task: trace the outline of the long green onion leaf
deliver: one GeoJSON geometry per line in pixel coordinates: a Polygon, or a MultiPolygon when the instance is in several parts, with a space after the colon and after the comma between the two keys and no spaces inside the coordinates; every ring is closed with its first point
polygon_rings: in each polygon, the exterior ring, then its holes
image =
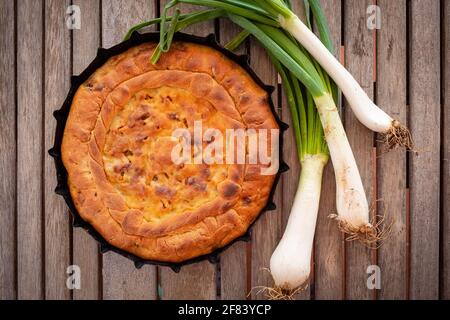
{"type": "Polygon", "coordinates": [[[249,20],[245,18],[232,14],[228,14],[228,17],[235,23],[252,34],[256,38],[257,38],[264,47],[298,78],[302,81],[307,88],[316,96],[320,96],[324,94],[323,87],[320,81],[314,78],[303,68],[270,37],[249,20]]]}
{"type": "Polygon", "coordinates": [[[308,2],[311,9],[313,13],[314,19],[317,25],[318,30],[320,35],[320,39],[327,49],[333,54],[335,54],[334,46],[331,38],[330,33],[329,27],[323,11],[318,1],[319,0],[305,0],[303,1],[308,2]]]}
{"type": "Polygon", "coordinates": [[[183,3],[195,5],[198,5],[215,8],[220,8],[225,10],[230,13],[238,15],[256,21],[266,24],[274,26],[279,26],[279,24],[276,20],[276,17],[269,18],[270,14],[263,10],[257,6],[251,6],[243,2],[242,1],[241,6],[235,5],[226,1],[206,0],[173,0],[165,6],[165,10],[169,9],[179,3],[183,3]]]}
{"type": "Polygon", "coordinates": [[[248,37],[250,34],[248,31],[244,30],[243,29],[240,33],[227,43],[224,47],[229,50],[231,51],[235,51],[248,37]]]}

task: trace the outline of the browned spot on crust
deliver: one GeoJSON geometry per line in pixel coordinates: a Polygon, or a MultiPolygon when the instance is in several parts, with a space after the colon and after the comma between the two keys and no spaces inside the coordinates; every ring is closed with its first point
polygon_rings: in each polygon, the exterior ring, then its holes
{"type": "Polygon", "coordinates": [[[241,189],[241,186],[231,181],[225,181],[220,184],[219,183],[218,189],[221,196],[227,199],[237,196],[241,189]]]}

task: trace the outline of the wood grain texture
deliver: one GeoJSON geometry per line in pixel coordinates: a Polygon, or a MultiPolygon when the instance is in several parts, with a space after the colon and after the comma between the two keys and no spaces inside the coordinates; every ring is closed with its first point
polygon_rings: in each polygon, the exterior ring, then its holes
{"type": "Polygon", "coordinates": [[[441,288],[441,299],[450,299],[450,32],[449,28],[450,24],[450,1],[447,0],[442,3],[443,7],[443,20],[441,21],[443,36],[442,38],[444,42],[441,44],[443,52],[443,63],[442,67],[444,77],[443,82],[444,98],[442,111],[443,127],[442,144],[443,148],[442,159],[442,180],[441,184],[442,188],[441,192],[442,198],[443,219],[442,224],[442,246],[441,251],[443,255],[442,259],[441,288]]]}
{"type": "MultiPolygon", "coordinates": [[[[67,7],[71,4],[69,0],[45,0],[45,45],[44,95],[45,99],[44,114],[44,152],[54,146],[54,139],[56,123],[53,116],[53,111],[60,108],[66,96],[70,86],[71,65],[70,60],[70,32],[65,24],[64,18],[67,7]]],[[[70,220],[64,200],[53,191],[57,183],[54,162],[52,158],[45,153],[43,170],[45,223],[45,299],[71,299],[71,293],[66,284],[67,275],[66,270],[71,263],[70,245],[70,220]]]]}
{"type": "Polygon", "coordinates": [[[16,204],[16,134],[15,130],[16,120],[15,89],[15,24],[14,20],[15,14],[15,9],[14,2],[6,0],[0,1],[0,24],[2,27],[2,34],[0,38],[0,151],[0,176],[2,177],[0,181],[0,203],[2,203],[0,210],[0,300],[11,299],[16,299],[17,291],[15,280],[16,274],[16,252],[15,248],[16,204]]]}
{"type": "Polygon", "coordinates": [[[43,271],[43,236],[42,163],[44,153],[43,146],[43,77],[42,61],[43,57],[43,1],[29,0],[17,2],[17,25],[21,25],[21,32],[17,33],[17,117],[18,132],[17,137],[17,232],[18,285],[17,292],[19,299],[40,299],[44,298],[43,280],[45,275],[43,271]]]}
{"type": "MultiPolygon", "coordinates": [[[[387,152],[381,141],[378,148],[378,200],[378,212],[380,216],[385,215],[387,223],[393,223],[389,237],[378,250],[378,264],[382,272],[381,281],[381,289],[378,296],[381,299],[407,299],[407,257],[406,253],[408,249],[407,238],[406,211],[406,151],[403,149],[387,152]]],[[[407,50],[406,46],[407,18],[406,0],[400,0],[394,1],[382,0],[377,2],[382,12],[381,28],[377,33],[378,37],[377,42],[377,104],[386,112],[403,123],[407,124],[407,103],[406,99],[407,83],[407,50]]]]}
{"type": "Polygon", "coordinates": [[[205,261],[193,265],[183,266],[179,273],[175,273],[167,267],[163,268],[160,268],[160,284],[159,291],[161,299],[168,300],[212,300],[216,299],[216,278],[215,265],[205,261]]]}
{"type": "MultiPolygon", "coordinates": [[[[370,97],[373,98],[373,87],[374,31],[368,30],[366,23],[366,8],[374,2],[371,0],[345,0],[344,37],[346,67],[370,97]]],[[[363,183],[370,208],[375,208],[375,191],[376,179],[374,175],[375,159],[373,151],[374,134],[361,124],[354,115],[349,105],[345,102],[345,126],[349,141],[356,159],[363,183]]],[[[366,284],[367,277],[366,270],[368,266],[373,264],[372,251],[360,243],[356,242],[349,242],[346,247],[346,299],[373,299],[373,291],[368,290],[366,284]]]]}
{"type": "MultiPolygon", "coordinates": [[[[177,274],[168,268],[159,268],[160,276],[161,298],[164,299],[190,299],[200,300],[209,299],[216,299],[217,294],[216,277],[216,265],[212,264],[206,261],[197,264],[181,268],[181,271],[177,274]]],[[[210,21],[199,24],[193,25],[187,29],[182,30],[186,33],[192,33],[199,36],[205,36],[215,32],[214,21],[210,21]]],[[[198,10],[199,6],[181,5],[182,13],[189,13],[198,10]]],[[[168,1],[160,0],[160,5],[161,11],[168,1]]]]}
{"type": "MultiPolygon", "coordinates": [[[[100,260],[98,244],[85,230],[78,228],[73,228],[73,264],[79,266],[81,271],[81,289],[73,291],[73,299],[79,300],[90,299],[97,299],[101,297],[101,289],[100,285],[102,280],[100,266],[100,260]]],[[[73,41],[72,44],[73,74],[76,75],[80,74],[96,56],[97,49],[100,45],[100,2],[96,0],[74,0],[72,4],[80,6],[81,16],[81,29],[77,30],[73,30],[72,37],[73,41]]]]}
{"type": "Polygon", "coordinates": [[[410,128],[414,136],[416,145],[420,152],[416,155],[410,154],[411,230],[411,275],[410,298],[415,299],[438,299],[439,277],[439,227],[440,199],[439,195],[440,177],[440,66],[440,10],[439,1],[431,0],[411,0],[411,17],[415,17],[411,20],[410,59],[410,115],[411,123],[410,128]]]}
{"type": "MultiPolygon", "coordinates": [[[[331,214],[336,213],[336,185],[334,172],[331,159],[324,171],[321,199],[316,229],[315,246],[315,299],[321,300],[330,299],[344,299],[344,279],[345,273],[344,266],[344,237],[337,228],[335,222],[327,217],[331,214]]],[[[335,49],[335,56],[339,59],[341,43],[341,31],[342,19],[341,12],[342,0],[321,0],[320,2],[327,18],[331,35],[335,49]]]]}
{"type": "MultiPolygon", "coordinates": [[[[249,244],[244,242],[238,242],[221,254],[220,259],[220,277],[221,299],[246,299],[248,289],[247,286],[247,248],[249,244]]],[[[241,29],[227,19],[220,19],[220,34],[219,36],[221,45],[226,45],[233,37],[239,33],[241,29]]],[[[234,51],[237,54],[246,54],[246,47],[247,39],[238,49],[234,51]]]]}
{"type": "MultiPolygon", "coordinates": [[[[270,258],[280,238],[280,228],[282,220],[282,190],[283,184],[279,183],[273,199],[277,206],[276,210],[263,213],[263,214],[253,226],[251,240],[251,288],[262,286],[270,287],[273,286],[273,279],[267,269],[270,267],[270,258]]],[[[278,76],[265,51],[253,37],[250,42],[250,57],[251,65],[262,81],[267,85],[271,85],[277,87],[277,78],[278,76]]],[[[272,97],[276,110],[281,113],[280,106],[278,102],[278,90],[275,90],[272,97]]],[[[257,295],[258,290],[253,290],[251,295],[252,299],[262,299],[266,297],[263,294],[257,295]]]]}
{"type": "MultiPolygon", "coordinates": [[[[137,271],[131,261],[113,252],[109,252],[103,255],[103,299],[156,299],[156,268],[152,266],[145,266],[137,271]]],[[[133,25],[139,22],[150,19],[155,16],[155,2],[151,0],[138,0],[134,1],[118,0],[102,0],[102,46],[107,48],[121,42],[127,30],[133,25]]]]}
{"type": "Polygon", "coordinates": [[[151,266],[145,266],[140,269],[136,269],[132,261],[112,252],[109,252],[103,255],[103,299],[108,300],[152,300],[156,299],[156,276],[155,267],[151,266]]]}

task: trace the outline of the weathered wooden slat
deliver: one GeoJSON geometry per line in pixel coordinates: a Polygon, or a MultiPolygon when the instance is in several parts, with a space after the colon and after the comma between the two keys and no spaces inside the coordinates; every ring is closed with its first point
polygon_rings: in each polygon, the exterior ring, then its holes
{"type": "MultiPolygon", "coordinates": [[[[156,296],[156,268],[152,266],[145,266],[137,271],[131,261],[113,252],[109,252],[103,255],[103,299],[154,299],[156,296]]],[[[120,42],[128,29],[134,24],[151,18],[155,16],[155,3],[151,0],[128,1],[124,0],[104,0],[102,3],[102,46],[108,48],[120,42]]]]}
{"type": "MultiPolygon", "coordinates": [[[[81,289],[73,291],[73,299],[79,300],[84,299],[97,299],[101,297],[101,292],[100,284],[102,279],[100,272],[100,260],[98,243],[82,229],[73,228],[73,264],[80,267],[81,275],[81,289]]],[[[73,4],[79,6],[81,15],[81,29],[73,29],[73,51],[72,55],[73,63],[73,74],[78,75],[83,71],[96,55],[97,49],[100,45],[100,2],[96,0],[74,0],[73,4]]]]}
{"type": "Polygon", "coordinates": [[[417,147],[420,151],[417,155],[411,154],[410,180],[411,200],[411,275],[410,298],[415,299],[434,299],[438,297],[439,279],[439,216],[440,154],[440,15],[440,2],[432,0],[411,0],[411,21],[410,58],[410,117],[411,121],[410,125],[417,147]]]}
{"type": "MultiPolygon", "coordinates": [[[[220,258],[221,299],[245,299],[247,295],[247,261],[246,256],[248,244],[249,243],[240,242],[236,243],[222,254],[220,258]]],[[[222,45],[226,45],[232,38],[240,32],[240,30],[237,26],[226,19],[220,19],[220,41],[222,45]]],[[[234,51],[237,54],[246,54],[246,43],[243,43],[238,49],[234,51]]]]}
{"type": "MultiPolygon", "coordinates": [[[[373,82],[374,76],[373,72],[374,52],[374,31],[367,28],[366,21],[366,8],[374,2],[371,0],[345,0],[344,34],[345,56],[346,66],[370,97],[373,97],[373,82]]],[[[356,159],[370,207],[374,209],[376,194],[376,181],[374,175],[375,160],[373,150],[374,135],[357,120],[349,106],[345,102],[345,126],[350,144],[356,159]]],[[[346,245],[346,298],[353,299],[372,299],[374,291],[369,291],[366,285],[367,276],[366,271],[367,267],[373,263],[372,256],[373,252],[358,242],[351,242],[346,245]]]]}
{"type": "MultiPolygon", "coordinates": [[[[283,157],[290,167],[290,171],[282,176],[282,186],[283,190],[282,203],[282,211],[280,229],[280,233],[278,234],[277,245],[285,230],[287,224],[294,199],[298,186],[298,184],[301,168],[298,157],[297,145],[293,131],[292,118],[286,96],[284,91],[282,91],[282,105],[280,106],[282,109],[282,120],[289,125],[289,129],[285,133],[284,138],[283,157]]],[[[302,1],[296,1],[292,3],[294,12],[304,21],[306,16],[305,13],[305,9],[302,1]]],[[[310,299],[310,286],[309,286],[298,293],[295,298],[301,300],[310,299]]],[[[314,285],[314,274],[313,269],[311,269],[310,284],[314,285]]],[[[315,258],[312,257],[311,262],[312,264],[315,258]]]]}
{"type": "Polygon", "coordinates": [[[0,24],[2,27],[2,35],[0,38],[0,89],[0,151],[0,175],[2,178],[0,182],[0,203],[2,203],[0,211],[0,299],[15,299],[17,294],[15,279],[16,272],[15,229],[16,218],[15,214],[16,188],[16,138],[15,127],[16,123],[15,86],[15,49],[14,45],[15,35],[15,25],[14,21],[15,13],[14,1],[0,1],[0,24]]]}
{"type": "MultiPolygon", "coordinates": [[[[268,270],[270,266],[270,258],[280,238],[280,229],[282,218],[282,192],[283,184],[279,183],[273,199],[278,208],[274,211],[265,212],[258,220],[255,224],[252,230],[251,245],[251,287],[255,288],[260,286],[273,287],[273,280],[268,270]]],[[[277,87],[277,74],[269,58],[264,50],[253,37],[250,42],[250,59],[252,67],[265,84],[277,87]]],[[[281,113],[278,101],[278,90],[276,89],[272,96],[276,110],[281,113]]],[[[258,290],[254,289],[251,295],[253,299],[261,299],[266,297],[263,295],[257,295],[258,290]]]]}
{"type": "Polygon", "coordinates": [[[170,300],[211,300],[216,299],[216,277],[215,266],[206,261],[192,265],[183,266],[179,273],[175,273],[168,268],[160,268],[160,291],[161,299],[170,300]]]}
{"type": "MultiPolygon", "coordinates": [[[[331,159],[324,172],[321,200],[316,229],[315,246],[315,298],[320,300],[331,299],[344,299],[344,248],[343,237],[341,233],[336,227],[336,223],[327,217],[332,213],[336,213],[336,185],[334,172],[331,159]]],[[[339,59],[341,43],[341,31],[342,19],[341,12],[342,0],[321,0],[321,4],[328,21],[333,42],[336,51],[335,56],[339,59]]]]}
{"type": "Polygon", "coordinates": [[[108,252],[103,255],[103,299],[108,300],[152,300],[156,299],[156,268],[153,266],[145,266],[140,269],[136,269],[133,262],[115,253],[108,252]]]}
{"type": "MultiPolygon", "coordinates": [[[[46,0],[45,5],[45,56],[44,84],[45,88],[44,125],[44,152],[53,146],[56,123],[53,116],[53,111],[61,107],[70,86],[71,65],[70,60],[70,32],[66,26],[63,18],[70,1],[46,0]]],[[[66,206],[62,198],[55,194],[54,190],[57,183],[54,162],[51,157],[45,154],[44,161],[44,172],[43,181],[44,185],[45,235],[45,299],[71,299],[71,293],[66,284],[67,275],[66,270],[71,263],[70,245],[70,221],[66,206]]]]}
{"type": "Polygon", "coordinates": [[[43,130],[42,126],[43,118],[43,72],[42,68],[43,50],[42,44],[43,40],[43,1],[17,1],[17,25],[22,27],[17,34],[17,179],[17,256],[18,264],[17,271],[18,283],[17,294],[19,299],[40,299],[44,298],[43,277],[43,248],[42,229],[43,219],[42,160],[44,155],[43,146],[43,130]]]}
{"type": "Polygon", "coordinates": [[[445,1],[442,3],[443,7],[444,19],[441,23],[444,43],[441,44],[444,55],[443,65],[441,66],[444,78],[443,80],[444,98],[442,112],[443,126],[444,124],[442,139],[443,150],[442,167],[443,171],[442,176],[442,188],[441,193],[442,197],[443,209],[442,233],[443,237],[442,241],[443,267],[441,275],[441,299],[450,299],[450,29],[450,1],[445,1]]]}
{"type": "MultiPolygon", "coordinates": [[[[212,264],[206,261],[189,266],[183,267],[180,272],[176,274],[168,268],[160,268],[160,276],[161,298],[164,299],[216,299],[217,294],[216,277],[216,265],[212,264]]],[[[205,36],[214,32],[214,21],[210,21],[200,24],[194,25],[187,29],[182,32],[191,33],[200,36],[205,36]]],[[[189,5],[184,5],[182,12],[185,13],[191,12],[199,8],[189,5]]],[[[168,1],[160,0],[161,10],[168,1]]]]}
{"type": "MultiPolygon", "coordinates": [[[[381,216],[385,215],[387,223],[393,223],[389,237],[378,250],[378,264],[381,270],[381,289],[378,294],[380,299],[404,299],[408,296],[406,291],[407,275],[407,253],[406,198],[406,151],[401,149],[386,153],[382,142],[380,142],[378,156],[378,197],[380,201],[378,205],[378,214],[381,216]]],[[[407,50],[406,46],[407,18],[406,0],[400,0],[394,1],[382,0],[378,2],[381,12],[381,28],[378,32],[377,45],[378,49],[377,60],[377,90],[376,95],[378,105],[389,114],[403,123],[407,122],[406,90],[407,76],[407,50]]]]}

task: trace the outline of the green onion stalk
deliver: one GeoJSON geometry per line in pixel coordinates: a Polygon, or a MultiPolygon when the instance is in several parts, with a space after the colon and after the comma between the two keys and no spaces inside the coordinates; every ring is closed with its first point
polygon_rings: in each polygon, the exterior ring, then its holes
{"type": "MultiPolygon", "coordinates": [[[[276,59],[270,52],[269,54],[273,64],[281,78],[291,115],[293,132],[296,140],[299,160],[301,164],[301,169],[298,188],[294,200],[285,231],[270,260],[270,271],[274,281],[274,287],[264,287],[259,291],[264,291],[271,299],[292,299],[298,291],[306,287],[310,276],[313,244],[319,207],[323,173],[325,167],[329,159],[329,152],[320,118],[312,96],[293,74],[276,59]]],[[[247,30],[243,30],[224,47],[232,51],[250,34],[247,30]]],[[[336,85],[328,80],[325,75],[321,75],[327,86],[327,90],[337,92],[336,85]]],[[[333,98],[337,101],[337,93],[333,98]]]]}
{"type": "Polygon", "coordinates": [[[301,169],[298,186],[284,234],[273,253],[270,260],[270,271],[274,281],[274,287],[262,288],[271,299],[290,299],[300,290],[306,287],[310,276],[312,252],[322,185],[323,171],[329,160],[329,153],[321,121],[312,97],[306,89],[290,71],[279,62],[276,58],[269,54],[272,61],[282,80],[284,90],[290,110],[294,135],[296,140],[299,160],[301,165],[301,169]]]}

